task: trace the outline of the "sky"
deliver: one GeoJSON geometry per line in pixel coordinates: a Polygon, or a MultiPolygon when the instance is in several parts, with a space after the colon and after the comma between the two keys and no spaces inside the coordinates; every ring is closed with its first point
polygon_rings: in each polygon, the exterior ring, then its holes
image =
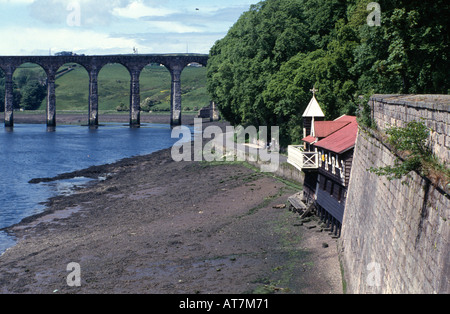
{"type": "Polygon", "coordinates": [[[259,0],[0,0],[0,55],[48,55],[63,51],[71,51],[78,54],[94,55],[121,54],[131,54],[136,47],[138,54],[167,53],[202,53],[207,54],[215,42],[225,36],[229,29],[237,20],[243,12],[248,11],[251,5],[259,2],[259,0]]]}

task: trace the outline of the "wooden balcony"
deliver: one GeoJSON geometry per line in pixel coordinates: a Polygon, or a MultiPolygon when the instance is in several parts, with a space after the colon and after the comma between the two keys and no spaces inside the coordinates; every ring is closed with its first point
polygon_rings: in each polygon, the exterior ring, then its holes
{"type": "Polygon", "coordinates": [[[301,171],[306,170],[311,170],[319,168],[319,156],[318,152],[305,152],[302,146],[289,145],[288,148],[288,163],[289,163],[301,171]]]}

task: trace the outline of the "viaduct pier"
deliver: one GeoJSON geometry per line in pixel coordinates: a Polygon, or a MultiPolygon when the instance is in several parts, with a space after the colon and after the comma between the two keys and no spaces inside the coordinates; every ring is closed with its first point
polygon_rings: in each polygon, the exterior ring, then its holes
{"type": "Polygon", "coordinates": [[[89,75],[89,126],[98,126],[98,75],[100,71],[106,64],[115,63],[121,64],[129,71],[131,79],[130,94],[130,126],[140,126],[140,85],[139,80],[141,71],[148,65],[154,63],[164,65],[169,71],[171,75],[171,99],[170,103],[171,109],[171,126],[181,125],[181,73],[186,66],[191,63],[196,63],[206,66],[208,61],[208,55],[196,54],[174,54],[164,55],[120,55],[86,56],[0,56],[0,69],[4,70],[5,78],[5,127],[13,127],[14,123],[13,88],[13,75],[16,69],[25,63],[32,63],[40,65],[46,73],[47,77],[47,108],[46,120],[48,128],[56,126],[56,101],[55,88],[56,74],[59,68],[65,64],[70,63],[75,63],[80,65],[85,68],[89,75]]]}

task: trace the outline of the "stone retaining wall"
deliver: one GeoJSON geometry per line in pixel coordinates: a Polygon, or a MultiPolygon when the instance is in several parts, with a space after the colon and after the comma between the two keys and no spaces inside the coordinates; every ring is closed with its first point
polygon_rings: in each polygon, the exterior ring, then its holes
{"type": "Polygon", "coordinates": [[[404,126],[411,121],[422,121],[432,130],[431,135],[432,150],[437,157],[444,162],[450,163],[450,95],[375,95],[370,98],[369,104],[372,110],[372,117],[379,129],[383,129],[388,125],[404,126]]]}
{"type": "MultiPolygon", "coordinates": [[[[383,143],[373,131],[360,129],[357,140],[341,236],[339,243],[341,260],[348,293],[450,293],[450,196],[444,191],[431,185],[429,180],[414,172],[403,185],[401,180],[388,180],[367,171],[370,167],[381,167],[394,164],[395,156],[383,143]]],[[[417,96],[374,95],[370,101],[373,118],[380,129],[384,128],[387,124],[404,125],[405,121],[421,118],[433,129],[432,142],[434,150],[442,161],[449,162],[449,125],[450,121],[449,106],[442,103],[442,99],[449,98],[438,96],[424,96],[425,102],[410,103],[411,99],[418,100],[417,96]],[[433,98],[437,102],[429,102],[433,98]]]]}

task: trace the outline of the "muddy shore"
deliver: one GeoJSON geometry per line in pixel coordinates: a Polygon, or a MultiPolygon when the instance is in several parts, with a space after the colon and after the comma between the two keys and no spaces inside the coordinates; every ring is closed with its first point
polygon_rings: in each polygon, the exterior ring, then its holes
{"type": "MultiPolygon", "coordinates": [[[[46,124],[46,115],[42,113],[34,114],[36,113],[28,113],[14,112],[14,123],[19,124],[23,123],[28,124],[46,124]]],[[[56,125],[73,124],[88,124],[88,114],[72,114],[56,113],[56,125]]],[[[116,114],[99,114],[99,124],[109,122],[129,124],[129,113],[116,114]]],[[[141,114],[141,123],[147,123],[170,124],[170,115],[162,114],[141,114]]],[[[197,116],[193,114],[185,114],[182,116],[183,124],[190,125],[194,123],[194,118],[197,116]]]]}
{"type": "Polygon", "coordinates": [[[89,168],[63,176],[107,177],[103,180],[78,190],[73,195],[56,197],[48,200],[46,213],[29,218],[6,230],[18,238],[18,243],[0,257],[0,293],[68,293],[79,294],[90,293],[101,294],[124,293],[153,294],[212,294],[286,293],[293,294],[316,293],[321,294],[342,293],[342,283],[335,239],[315,226],[315,221],[307,222],[300,221],[299,216],[282,205],[287,203],[287,198],[298,191],[298,186],[262,173],[243,163],[174,162],[168,149],[144,156],[125,159],[112,164],[89,168]],[[70,287],[67,283],[67,264],[77,262],[81,270],[81,287],[70,287]]]}

